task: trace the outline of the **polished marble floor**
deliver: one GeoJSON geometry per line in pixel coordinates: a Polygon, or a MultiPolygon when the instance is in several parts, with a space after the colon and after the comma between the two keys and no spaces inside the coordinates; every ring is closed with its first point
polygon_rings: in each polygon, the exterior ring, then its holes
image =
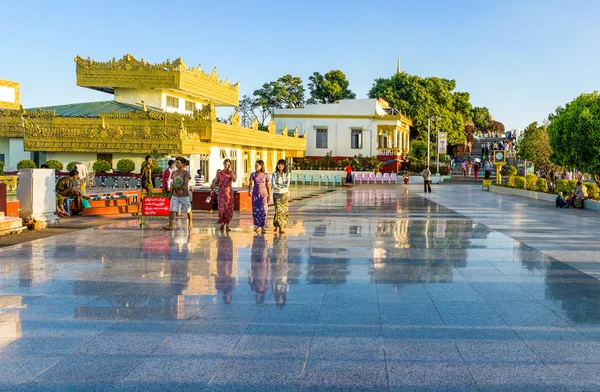
{"type": "Polygon", "coordinates": [[[174,232],[163,232],[157,219],[142,230],[135,221],[35,241],[0,250],[0,391],[306,391],[600,391],[600,287],[598,280],[527,245],[440,204],[403,186],[358,186],[293,203],[290,226],[285,235],[254,235],[250,214],[236,215],[232,233],[218,233],[213,215],[197,213],[191,234],[181,221],[174,232]]]}

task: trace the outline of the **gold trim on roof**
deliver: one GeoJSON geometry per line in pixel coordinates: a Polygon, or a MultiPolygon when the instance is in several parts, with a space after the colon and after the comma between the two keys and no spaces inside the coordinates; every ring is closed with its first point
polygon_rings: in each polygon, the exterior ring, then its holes
{"type": "Polygon", "coordinates": [[[264,147],[285,150],[287,155],[302,156],[306,148],[305,139],[277,134],[218,122],[214,120],[214,106],[209,105],[191,115],[155,112],[101,113],[98,118],[64,117],[58,116],[52,111],[39,110],[28,112],[24,110],[0,110],[0,137],[20,137],[24,139],[24,146],[27,151],[123,153],[138,153],[156,150],[160,154],[198,154],[210,153],[210,145],[264,147]]]}
{"type": "Polygon", "coordinates": [[[211,73],[207,73],[201,70],[201,65],[188,69],[182,59],[178,58],[173,61],[167,60],[161,63],[153,64],[147,62],[143,59],[137,60],[131,54],[127,54],[120,59],[114,58],[107,62],[98,62],[89,58],[85,59],[80,56],[75,56],[77,79],[77,85],[113,93],[114,88],[134,88],[145,89],[149,88],[178,90],[193,95],[200,100],[226,106],[239,106],[239,83],[231,84],[228,79],[220,81],[215,67],[211,73]]]}

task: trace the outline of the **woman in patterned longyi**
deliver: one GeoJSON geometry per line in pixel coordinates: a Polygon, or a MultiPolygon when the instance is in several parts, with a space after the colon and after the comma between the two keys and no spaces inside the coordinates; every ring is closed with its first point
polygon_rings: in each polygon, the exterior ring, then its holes
{"type": "Polygon", "coordinates": [[[233,216],[234,208],[234,198],[232,185],[237,179],[236,173],[231,170],[231,162],[229,159],[225,159],[223,164],[224,168],[221,172],[217,174],[216,180],[210,187],[214,190],[218,186],[218,223],[220,223],[220,229],[222,232],[225,228],[228,232],[230,230],[229,225],[233,216]]]}
{"type": "Polygon", "coordinates": [[[268,175],[265,171],[264,161],[258,160],[255,164],[255,169],[256,171],[251,174],[249,184],[249,194],[252,199],[252,210],[254,229],[257,234],[261,229],[264,234],[265,228],[264,228],[267,218],[267,213],[268,203],[270,200],[270,180],[268,175]]]}

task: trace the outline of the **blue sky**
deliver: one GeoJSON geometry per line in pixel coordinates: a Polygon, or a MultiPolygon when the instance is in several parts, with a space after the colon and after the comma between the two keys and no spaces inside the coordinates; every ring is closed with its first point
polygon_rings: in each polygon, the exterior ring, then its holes
{"type": "Polygon", "coordinates": [[[470,92],[472,105],[488,107],[493,115],[508,128],[524,127],[532,121],[541,122],[550,113],[582,93],[600,90],[600,22],[600,1],[509,0],[401,1],[383,2],[361,1],[236,1],[214,2],[116,1],[90,2],[58,1],[13,1],[3,4],[2,30],[4,34],[0,54],[0,78],[19,81],[22,89],[22,104],[26,107],[111,99],[110,95],[76,87],[74,57],[78,55],[104,61],[130,53],[153,63],[181,57],[189,67],[202,63],[209,72],[216,65],[220,78],[241,82],[241,94],[250,94],[264,83],[289,73],[307,80],[312,73],[340,69],[345,72],[358,98],[365,98],[375,78],[389,76],[396,71],[397,56],[401,57],[402,71],[422,76],[438,76],[457,80],[457,90],[470,92]]]}

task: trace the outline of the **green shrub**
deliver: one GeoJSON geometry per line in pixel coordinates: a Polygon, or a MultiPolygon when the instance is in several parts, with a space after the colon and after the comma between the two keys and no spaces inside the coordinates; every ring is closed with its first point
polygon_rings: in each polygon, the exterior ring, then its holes
{"type": "Polygon", "coordinates": [[[413,173],[419,174],[420,173],[427,167],[426,163],[426,159],[414,159],[409,162],[410,167],[410,172],[413,173]]]}
{"type": "Polygon", "coordinates": [[[129,159],[122,159],[117,162],[117,168],[120,173],[127,173],[125,174],[132,173],[135,169],[135,164],[133,160],[129,159]]]}
{"type": "Polygon", "coordinates": [[[508,177],[507,184],[508,186],[514,188],[516,186],[515,181],[515,175],[511,175],[508,177]]]}
{"type": "Polygon", "coordinates": [[[450,175],[451,171],[451,169],[450,165],[444,165],[440,166],[440,174],[443,175],[450,175]]]}
{"type": "Polygon", "coordinates": [[[517,170],[515,166],[511,165],[505,165],[502,170],[502,174],[508,176],[513,176],[517,175],[517,170]]]}
{"type": "Polygon", "coordinates": [[[62,171],[64,166],[63,163],[57,160],[50,160],[46,162],[46,165],[51,169],[53,169],[58,172],[58,171],[62,171]]]}
{"type": "Polygon", "coordinates": [[[556,192],[562,192],[565,197],[573,193],[576,187],[577,180],[558,180],[556,183],[556,192]]]}
{"type": "Polygon", "coordinates": [[[586,188],[588,196],[588,198],[593,199],[598,199],[600,196],[600,188],[594,183],[584,182],[586,183],[583,183],[586,188]]]}
{"type": "Polygon", "coordinates": [[[81,162],[69,162],[66,168],[66,170],[70,172],[70,171],[74,169],[76,164],[81,164],[81,162]]]}
{"type": "Polygon", "coordinates": [[[526,182],[526,189],[531,191],[535,191],[536,189],[536,183],[538,179],[537,175],[533,174],[529,174],[525,176],[526,182]]]}
{"type": "Polygon", "coordinates": [[[112,168],[109,162],[108,162],[104,160],[98,160],[93,164],[93,168],[94,172],[103,173],[109,172],[112,168]]]}
{"type": "Polygon", "coordinates": [[[5,166],[4,162],[0,161],[0,175],[4,175],[4,166],[5,166]]]}
{"type": "Polygon", "coordinates": [[[18,170],[23,169],[32,169],[37,167],[34,161],[30,160],[22,160],[17,163],[17,168],[18,170]]]}
{"type": "Polygon", "coordinates": [[[515,188],[520,189],[525,189],[525,178],[522,176],[514,176],[514,178],[515,188]]]}
{"type": "Polygon", "coordinates": [[[536,187],[537,191],[543,192],[547,192],[548,191],[548,187],[547,180],[543,178],[539,178],[536,182],[536,187]]]}

